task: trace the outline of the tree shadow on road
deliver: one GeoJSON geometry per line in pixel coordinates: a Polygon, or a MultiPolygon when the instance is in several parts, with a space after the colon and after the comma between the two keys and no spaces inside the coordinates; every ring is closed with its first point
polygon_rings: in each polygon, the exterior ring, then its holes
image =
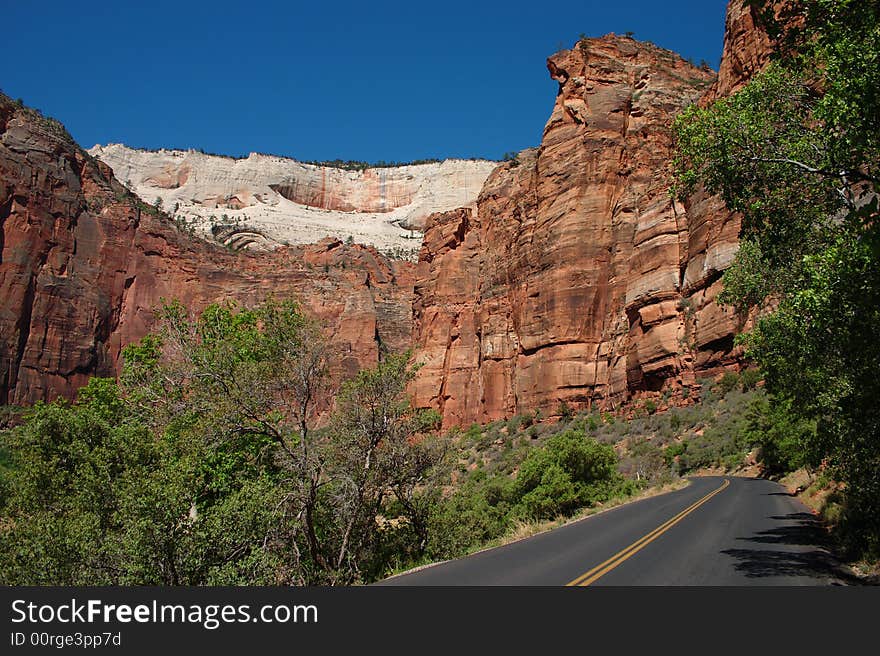
{"type": "Polygon", "coordinates": [[[814,516],[808,513],[802,512],[779,516],[771,518],[785,524],[745,537],[736,538],[745,543],[752,543],[756,548],[729,549],[721,552],[736,559],[735,569],[749,578],[765,578],[768,585],[776,582],[772,579],[782,577],[804,577],[815,579],[817,584],[827,580],[832,583],[858,584],[859,580],[844,569],[831,550],[830,541],[824,529],[814,516]]]}

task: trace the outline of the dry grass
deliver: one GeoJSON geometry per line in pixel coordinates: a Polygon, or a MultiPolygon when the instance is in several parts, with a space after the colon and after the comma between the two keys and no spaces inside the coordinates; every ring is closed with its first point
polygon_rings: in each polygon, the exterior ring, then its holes
{"type": "Polygon", "coordinates": [[[821,516],[827,522],[834,523],[839,513],[839,506],[832,496],[841,490],[840,484],[822,477],[811,474],[804,469],[800,469],[783,477],[779,482],[817,515],[821,516]]]}

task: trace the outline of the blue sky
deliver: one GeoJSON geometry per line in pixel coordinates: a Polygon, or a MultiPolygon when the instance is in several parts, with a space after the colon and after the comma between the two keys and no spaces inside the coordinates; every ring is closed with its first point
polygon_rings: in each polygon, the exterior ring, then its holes
{"type": "Polygon", "coordinates": [[[589,36],[628,32],[717,69],[722,47],[726,0],[584,0],[577,2],[418,0],[387,2],[378,0],[207,2],[152,0],[148,2],[4,2],[3,55],[0,59],[0,89],[64,122],[73,136],[87,149],[96,143],[121,142],[134,146],[195,148],[238,156],[254,151],[280,154],[307,160],[341,159],[401,161],[433,157],[501,157],[503,153],[537,145],[557,91],[545,68],[546,57],[562,47],[571,47],[581,32],[589,36]]]}

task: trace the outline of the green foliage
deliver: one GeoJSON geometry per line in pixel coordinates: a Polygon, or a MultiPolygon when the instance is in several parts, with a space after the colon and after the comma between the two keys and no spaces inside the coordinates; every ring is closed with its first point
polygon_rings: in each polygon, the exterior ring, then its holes
{"type": "Polygon", "coordinates": [[[511,151],[512,152],[505,152],[502,157],[502,161],[510,163],[511,167],[519,166],[520,162],[519,157],[519,153],[511,151]]]}
{"type": "Polygon", "coordinates": [[[751,308],[760,306],[771,293],[772,289],[768,282],[773,279],[770,266],[765,261],[761,252],[759,243],[750,239],[742,239],[733,263],[722,275],[723,289],[718,298],[719,304],[732,306],[740,314],[745,316],[751,308]]]}
{"type": "Polygon", "coordinates": [[[585,423],[585,427],[587,431],[592,432],[596,431],[600,424],[600,420],[595,417],[595,416],[591,414],[586,417],[585,423]]]}
{"type": "Polygon", "coordinates": [[[543,448],[532,450],[521,466],[515,487],[520,513],[531,519],[545,519],[564,514],[597,501],[607,500],[623,480],[616,469],[617,458],[613,448],[587,438],[582,431],[571,430],[551,437],[543,448]]]}
{"type": "Polygon", "coordinates": [[[574,414],[574,412],[570,405],[565,401],[561,401],[558,406],[556,412],[558,416],[564,420],[570,419],[574,414]]]}
{"type": "Polygon", "coordinates": [[[757,387],[758,383],[763,379],[763,376],[759,369],[755,368],[744,369],[740,374],[740,383],[741,389],[745,392],[753,390],[757,387]]]}
{"type": "Polygon", "coordinates": [[[667,465],[672,466],[677,458],[679,458],[685,454],[687,450],[687,442],[674,442],[666,447],[663,452],[664,459],[667,465]]]}
{"type": "Polygon", "coordinates": [[[432,479],[445,451],[425,434],[438,424],[437,413],[416,412],[409,404],[404,391],[412,376],[407,354],[389,355],[375,368],[361,372],[341,388],[329,426],[314,428],[330,403],[325,344],[295,303],[269,301],[248,310],[229,304],[211,305],[194,319],[180,303],[167,303],[159,312],[163,330],[125,349],[121,388],[112,380],[94,379],[80,391],[77,403],[38,404],[28,412],[22,425],[4,434],[3,450],[9,457],[0,480],[0,582],[11,584],[266,584],[349,583],[382,575],[391,560],[390,547],[410,558],[425,553],[427,525],[437,488],[432,479]],[[395,528],[381,527],[375,518],[388,511],[396,512],[395,528]]]}
{"type": "Polygon", "coordinates": [[[436,409],[422,409],[417,415],[418,427],[418,431],[422,433],[428,433],[437,431],[441,428],[442,422],[442,416],[436,409]]]}
{"type": "MultiPolygon", "coordinates": [[[[742,464],[749,449],[753,446],[747,433],[747,412],[754,398],[762,394],[740,392],[736,387],[732,387],[724,397],[709,402],[713,407],[712,412],[698,419],[700,428],[688,434],[682,442],[667,448],[664,455],[670,461],[677,457],[678,471],[682,474],[705,467],[718,467],[734,469],[742,464]]],[[[690,409],[691,412],[699,412],[699,409],[690,409]]]]}
{"type": "Polygon", "coordinates": [[[466,478],[451,496],[435,505],[430,519],[429,538],[427,553],[431,559],[445,559],[460,556],[473,547],[483,544],[503,534],[511,526],[511,505],[509,499],[512,482],[510,478],[498,475],[490,476],[481,470],[466,478]]]}
{"type": "Polygon", "coordinates": [[[747,424],[745,428],[745,437],[752,446],[759,447],[759,459],[768,471],[773,474],[784,474],[806,466],[814,469],[820,465],[821,454],[811,450],[810,445],[815,443],[816,422],[802,417],[793,411],[790,401],[773,397],[760,396],[754,401],[747,415],[747,424]]]}
{"type": "Polygon", "coordinates": [[[773,22],[771,3],[755,0],[772,29],[777,29],[785,48],[780,57],[737,94],[706,108],[691,108],[675,123],[679,152],[676,167],[683,192],[699,183],[722,196],[730,208],[743,212],[743,251],[725,278],[724,300],[743,311],[771,297],[773,310],[764,307],[754,331],[744,341],[749,355],[759,364],[773,399],[762,420],[775,428],[761,446],[772,468],[784,471],[795,462],[825,460],[834,476],[846,485],[843,519],[851,544],[868,551],[880,552],[880,434],[876,399],[880,393],[880,340],[877,332],[880,289],[880,224],[877,220],[880,153],[880,5],[849,0],[800,0],[797,7],[804,20],[794,22],[794,30],[773,22]]]}
{"type": "Polygon", "coordinates": [[[508,448],[506,452],[518,458],[518,472],[515,478],[496,468],[478,468],[464,478],[448,498],[436,500],[429,522],[427,555],[432,558],[449,558],[459,556],[506,533],[518,521],[532,521],[567,516],[581,508],[605,501],[614,496],[626,496],[636,488],[617,471],[618,460],[613,448],[586,437],[582,430],[567,430],[548,437],[544,443],[518,452],[508,448]]]}
{"type": "MultiPolygon", "coordinates": [[[[0,560],[0,579],[6,584],[96,584],[128,581],[132,571],[139,567],[139,558],[132,559],[119,539],[106,541],[103,536],[112,531],[122,538],[120,518],[125,509],[144,502],[155,465],[163,459],[166,445],[153,442],[144,427],[126,417],[122,400],[113,380],[95,378],[82,390],[77,405],[60,400],[50,404],[38,403],[27,413],[24,424],[6,434],[12,472],[9,491],[3,510],[4,521],[0,525],[3,556],[0,560]]],[[[171,533],[157,535],[157,541],[166,542],[175,536],[171,533]]]]}
{"type": "Polygon", "coordinates": [[[740,386],[740,377],[734,372],[729,371],[724,373],[718,384],[719,389],[722,394],[726,394],[732,390],[740,386]]]}

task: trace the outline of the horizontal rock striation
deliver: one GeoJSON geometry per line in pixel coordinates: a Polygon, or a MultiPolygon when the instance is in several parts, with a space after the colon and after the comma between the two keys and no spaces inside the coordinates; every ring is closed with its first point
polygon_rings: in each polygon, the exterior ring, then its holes
{"type": "Polygon", "coordinates": [[[734,336],[743,329],[742,321],[716,303],[723,273],[737,252],[740,221],[719,199],[699,192],[682,204],[671,197],[672,120],[686,105],[731,93],[764,64],[771,44],[757,29],[752,11],[735,0],[729,10],[721,77],[694,67],[668,51],[613,35],[584,41],[548,59],[549,75],[559,83],[559,92],[539,149],[521,153],[517,160],[499,167],[489,178],[474,207],[431,216],[416,272],[414,315],[415,358],[424,364],[413,386],[417,406],[439,408],[447,426],[490,421],[537,409],[554,415],[563,403],[573,408],[614,408],[635,396],[679,394],[696,379],[739,364],[741,353],[734,345],[734,336]]]}
{"type": "MultiPolygon", "coordinates": [[[[688,103],[710,101],[735,91],[766,62],[772,44],[758,29],[753,10],[734,0],[729,9],[723,59],[718,78],[657,47],[616,36],[587,40],[548,59],[549,72],[560,87],[541,145],[504,164],[457,162],[350,173],[259,155],[240,160],[174,151],[150,153],[113,145],[95,150],[97,158],[77,147],[59,124],[0,97],[0,403],[25,403],[73,394],[90,376],[116,373],[121,348],[155,327],[154,310],[164,299],[177,298],[194,309],[229,298],[249,304],[269,296],[298,298],[324,325],[339,355],[332,360],[339,376],[376,362],[382,352],[414,348],[420,368],[412,387],[416,405],[440,409],[446,426],[493,420],[538,408],[553,415],[563,402],[574,408],[614,408],[636,396],[682,393],[695,378],[740,364],[733,338],[744,326],[716,302],[721,275],[736,253],[740,222],[717,198],[698,192],[681,204],[670,197],[671,120],[688,103]],[[426,227],[417,265],[384,257],[375,248],[346,244],[348,234],[358,241],[404,231],[402,226],[422,227],[426,227]],[[202,217],[210,243],[150,206],[158,195],[164,208],[202,217]],[[142,198],[135,197],[118,179],[130,181],[142,198]],[[279,246],[279,241],[313,241],[309,245],[279,246]]],[[[377,246],[403,243],[375,238],[377,246]]]]}
{"type": "Polygon", "coordinates": [[[159,197],[166,212],[189,220],[206,235],[217,223],[245,223],[266,236],[267,241],[254,242],[251,248],[264,249],[283,243],[311,243],[328,236],[344,240],[350,235],[357,243],[372,244],[381,249],[418,249],[421,235],[409,232],[422,230],[427,215],[473,204],[486,178],[498,163],[482,160],[447,160],[442,162],[351,171],[332,167],[307,164],[291,159],[254,153],[239,159],[178,150],[144,151],[112,143],[106,146],[97,145],[88,152],[110,166],[118,179],[129,184],[143,201],[152,204],[159,197]]]}
{"type": "Polygon", "coordinates": [[[211,302],[236,299],[248,305],[273,295],[277,298],[295,297],[322,322],[339,355],[333,361],[339,374],[352,374],[357,368],[377,362],[381,350],[401,351],[408,348],[413,264],[386,259],[374,249],[326,239],[314,245],[283,248],[259,255],[233,252],[180,231],[170,219],[139,202],[115,178],[109,167],[77,147],[60,125],[0,96],[0,395],[0,403],[25,404],[62,395],[69,397],[92,375],[113,375],[117,370],[121,348],[154,328],[154,309],[165,299],[177,298],[195,310],[211,302]]]}

